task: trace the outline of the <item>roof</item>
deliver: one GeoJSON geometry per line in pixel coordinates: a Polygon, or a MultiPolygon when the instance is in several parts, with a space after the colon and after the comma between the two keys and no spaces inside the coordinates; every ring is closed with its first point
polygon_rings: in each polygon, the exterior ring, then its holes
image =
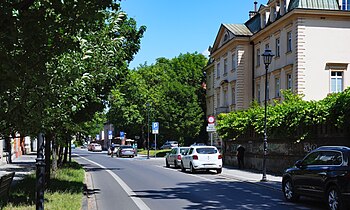
{"type": "Polygon", "coordinates": [[[243,24],[223,24],[223,26],[227,28],[230,31],[236,36],[251,36],[252,34],[250,30],[243,24]]]}
{"type": "Polygon", "coordinates": [[[339,10],[339,5],[337,1],[338,0],[291,0],[291,1],[288,8],[289,11],[294,9],[296,8],[309,9],[313,9],[332,10],[339,10]]]}
{"type": "Polygon", "coordinates": [[[252,33],[255,33],[261,30],[261,18],[260,14],[258,14],[248,20],[245,24],[249,29],[252,33]]]}

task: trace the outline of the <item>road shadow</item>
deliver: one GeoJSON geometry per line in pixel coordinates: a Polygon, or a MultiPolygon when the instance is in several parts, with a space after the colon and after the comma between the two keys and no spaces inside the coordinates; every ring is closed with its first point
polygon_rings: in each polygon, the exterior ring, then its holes
{"type": "MultiPolygon", "coordinates": [[[[224,181],[220,182],[202,181],[203,182],[185,183],[179,183],[176,187],[166,188],[159,190],[145,190],[135,191],[137,197],[144,199],[159,200],[167,200],[171,199],[178,200],[187,200],[190,204],[186,206],[178,207],[182,209],[221,209],[244,210],[248,209],[261,210],[277,210],[286,209],[290,210],[299,209],[305,209],[326,210],[326,205],[322,202],[309,199],[302,200],[296,204],[285,201],[282,194],[276,191],[270,190],[260,186],[254,185],[249,185],[246,183],[238,181],[224,181]]],[[[171,205],[171,201],[169,201],[169,205],[171,205]]]]}

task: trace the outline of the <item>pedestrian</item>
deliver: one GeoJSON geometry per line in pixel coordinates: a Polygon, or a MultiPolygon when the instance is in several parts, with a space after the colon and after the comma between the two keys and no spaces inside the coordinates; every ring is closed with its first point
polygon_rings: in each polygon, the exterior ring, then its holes
{"type": "Polygon", "coordinates": [[[237,150],[236,157],[237,155],[238,167],[240,169],[244,169],[244,157],[245,149],[242,145],[238,145],[237,150]]]}

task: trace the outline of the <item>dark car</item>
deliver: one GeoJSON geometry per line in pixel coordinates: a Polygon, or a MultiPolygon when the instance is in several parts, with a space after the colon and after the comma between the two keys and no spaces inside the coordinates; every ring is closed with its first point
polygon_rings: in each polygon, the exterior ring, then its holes
{"type": "Polygon", "coordinates": [[[286,170],[283,176],[282,185],[282,190],[285,198],[289,201],[297,201],[300,196],[304,196],[320,198],[325,200],[330,210],[338,210],[345,209],[349,206],[350,190],[350,165],[349,161],[350,151],[350,147],[340,146],[323,146],[325,147],[320,147],[312,151],[308,154],[303,159],[296,162],[294,167],[286,170]]]}

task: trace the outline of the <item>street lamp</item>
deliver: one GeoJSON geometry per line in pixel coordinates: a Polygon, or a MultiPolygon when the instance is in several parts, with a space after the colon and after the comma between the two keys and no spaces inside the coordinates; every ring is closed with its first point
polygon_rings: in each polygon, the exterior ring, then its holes
{"type": "Polygon", "coordinates": [[[268,72],[268,68],[271,63],[272,59],[272,58],[274,55],[271,51],[270,49],[265,49],[265,52],[262,54],[266,72],[265,77],[265,99],[264,104],[265,108],[264,119],[264,131],[263,150],[263,176],[261,181],[267,181],[266,174],[266,166],[267,148],[267,138],[268,140],[267,133],[267,99],[268,101],[267,92],[267,84],[268,80],[267,78],[268,72]]]}
{"type": "Polygon", "coordinates": [[[149,110],[150,104],[148,103],[146,104],[147,110],[147,159],[151,158],[150,157],[149,154],[150,150],[149,152],[150,145],[149,140],[149,110]]]}

